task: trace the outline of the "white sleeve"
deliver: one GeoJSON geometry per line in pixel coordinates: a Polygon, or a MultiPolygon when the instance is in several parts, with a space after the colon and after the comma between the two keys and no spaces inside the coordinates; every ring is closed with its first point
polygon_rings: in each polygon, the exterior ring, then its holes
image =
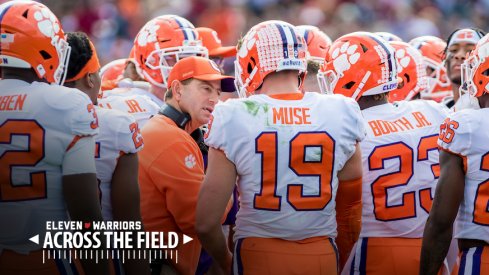
{"type": "Polygon", "coordinates": [[[444,150],[448,151],[452,153],[461,155],[466,157],[471,147],[472,141],[471,134],[476,125],[473,124],[478,122],[477,116],[473,116],[468,110],[458,111],[460,112],[453,113],[446,119],[440,127],[440,132],[438,142],[439,147],[444,150]]]}
{"type": "Polygon", "coordinates": [[[222,126],[224,125],[225,121],[224,121],[226,116],[224,114],[226,110],[223,109],[224,104],[217,104],[212,114],[211,119],[208,125],[208,130],[204,136],[205,142],[208,146],[213,148],[223,150],[225,153],[226,145],[225,143],[227,139],[226,134],[226,128],[222,126]]]}
{"type": "Polygon", "coordinates": [[[98,133],[98,119],[95,107],[90,100],[85,94],[80,92],[72,94],[73,100],[71,109],[67,115],[67,119],[68,119],[71,126],[71,133],[75,135],[86,136],[94,135],[98,133]]]}
{"type": "Polygon", "coordinates": [[[351,101],[349,106],[350,108],[353,116],[355,128],[353,129],[355,130],[354,135],[357,141],[357,142],[361,142],[366,136],[366,122],[364,119],[363,115],[357,102],[352,100],[351,101]]]}
{"type": "Polygon", "coordinates": [[[127,154],[131,153],[135,153],[141,150],[144,145],[143,138],[140,131],[139,126],[134,117],[124,113],[120,113],[117,118],[118,122],[118,126],[114,133],[116,136],[116,145],[118,150],[127,154]]]}
{"type": "Polygon", "coordinates": [[[86,173],[96,173],[95,160],[94,156],[95,148],[95,141],[93,136],[86,136],[82,137],[65,153],[62,165],[62,174],[65,175],[81,174],[86,173]]]}
{"type": "Polygon", "coordinates": [[[338,152],[342,152],[345,156],[345,158],[340,160],[340,169],[342,169],[347,160],[349,160],[354,154],[356,150],[356,144],[360,142],[365,139],[366,133],[366,123],[361,112],[357,102],[349,98],[345,98],[344,103],[344,108],[342,111],[343,114],[347,116],[344,122],[343,126],[345,135],[341,135],[341,141],[337,143],[338,145],[338,152]]]}

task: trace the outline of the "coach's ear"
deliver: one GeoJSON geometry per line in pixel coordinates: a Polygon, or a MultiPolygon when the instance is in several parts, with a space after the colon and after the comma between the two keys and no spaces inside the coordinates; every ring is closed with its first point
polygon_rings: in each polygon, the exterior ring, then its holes
{"type": "Polygon", "coordinates": [[[177,102],[179,102],[181,99],[183,93],[184,85],[181,81],[177,80],[174,80],[171,84],[171,90],[168,91],[171,91],[171,96],[174,97],[177,102]]]}

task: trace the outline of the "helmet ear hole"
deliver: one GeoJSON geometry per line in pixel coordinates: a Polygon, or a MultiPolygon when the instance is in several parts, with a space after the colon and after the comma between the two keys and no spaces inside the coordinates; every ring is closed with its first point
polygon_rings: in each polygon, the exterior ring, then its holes
{"type": "Polygon", "coordinates": [[[27,11],[26,9],[22,15],[23,17],[27,19],[28,18],[28,14],[29,10],[27,8],[27,11]]]}
{"type": "Polygon", "coordinates": [[[251,73],[256,65],[256,62],[254,58],[252,57],[250,57],[250,61],[247,66],[247,73],[250,74],[251,74],[251,73]]]}
{"type": "Polygon", "coordinates": [[[489,76],[489,69],[485,70],[482,74],[485,76],[489,76]]]}
{"type": "Polygon", "coordinates": [[[342,88],[346,89],[350,89],[354,86],[356,82],[355,81],[351,81],[349,82],[344,85],[343,86],[342,88]]]}
{"type": "Polygon", "coordinates": [[[247,68],[247,73],[250,74],[251,74],[251,73],[253,69],[251,63],[248,63],[247,68]]]}
{"type": "Polygon", "coordinates": [[[409,83],[410,82],[410,78],[408,74],[406,73],[405,72],[404,76],[407,81],[405,81],[409,83]]]}
{"type": "Polygon", "coordinates": [[[368,48],[362,43],[360,43],[363,53],[367,52],[368,50],[368,48]]]}
{"type": "Polygon", "coordinates": [[[45,61],[46,60],[51,59],[52,57],[49,53],[43,50],[39,51],[39,52],[45,61]]]}

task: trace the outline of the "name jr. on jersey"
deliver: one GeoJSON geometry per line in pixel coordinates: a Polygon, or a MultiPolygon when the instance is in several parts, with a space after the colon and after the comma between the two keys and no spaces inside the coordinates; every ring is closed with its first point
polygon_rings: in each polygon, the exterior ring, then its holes
{"type": "MultiPolygon", "coordinates": [[[[142,108],[139,104],[139,102],[133,99],[129,99],[124,101],[126,104],[128,108],[127,112],[130,113],[143,113],[147,111],[146,109],[142,108]]],[[[99,102],[99,104],[98,105],[103,108],[109,109],[113,109],[110,103],[105,103],[99,102]]]]}
{"type": "Polygon", "coordinates": [[[369,126],[376,137],[392,133],[408,131],[421,128],[427,127],[433,125],[426,117],[422,112],[412,112],[410,116],[404,116],[398,119],[393,121],[381,120],[372,120],[367,122],[369,126]]]}
{"type": "Polygon", "coordinates": [[[270,124],[279,125],[310,125],[311,123],[310,112],[310,108],[298,107],[272,107],[269,113],[269,120],[270,124]]]}

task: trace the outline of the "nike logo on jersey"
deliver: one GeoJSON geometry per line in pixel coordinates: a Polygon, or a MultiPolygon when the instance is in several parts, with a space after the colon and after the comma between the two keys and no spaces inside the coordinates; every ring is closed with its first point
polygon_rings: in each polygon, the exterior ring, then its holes
{"type": "Polygon", "coordinates": [[[407,131],[427,127],[433,125],[425,116],[422,112],[411,112],[412,117],[403,117],[399,119],[392,121],[381,120],[377,120],[367,121],[375,137],[393,133],[407,131]]]}
{"type": "Polygon", "coordinates": [[[280,108],[272,107],[272,124],[291,125],[306,125],[311,124],[310,117],[310,108],[292,107],[278,107],[280,108]]]}

